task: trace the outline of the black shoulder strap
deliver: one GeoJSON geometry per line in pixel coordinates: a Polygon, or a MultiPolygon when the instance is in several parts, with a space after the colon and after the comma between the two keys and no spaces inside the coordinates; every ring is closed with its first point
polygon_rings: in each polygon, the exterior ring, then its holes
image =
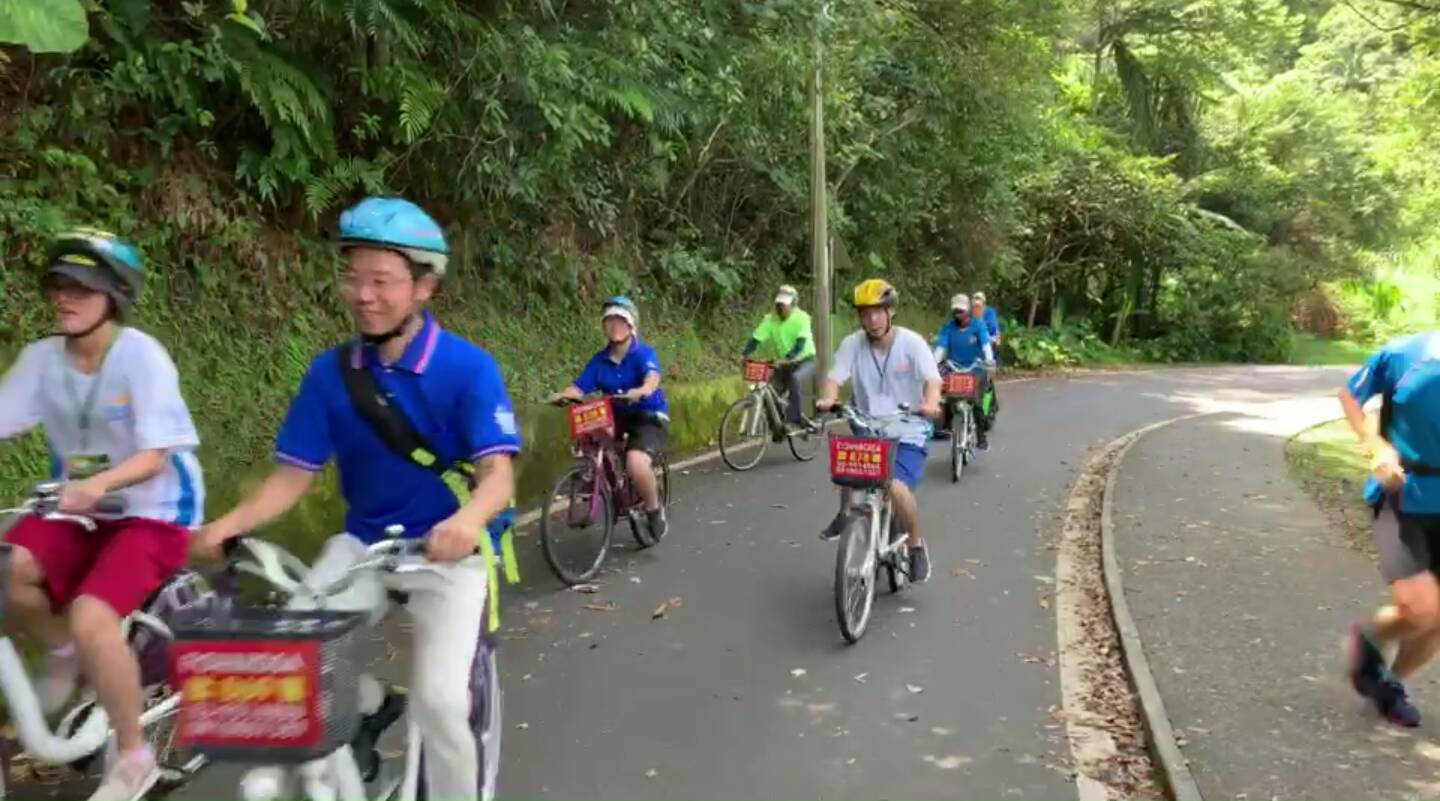
{"type": "Polygon", "coordinates": [[[386,446],[398,455],[439,475],[443,475],[450,466],[441,463],[435,451],[401,410],[390,404],[381,392],[371,372],[364,367],[358,351],[360,343],[354,341],[340,353],[340,368],[345,389],[357,412],[386,446]]]}

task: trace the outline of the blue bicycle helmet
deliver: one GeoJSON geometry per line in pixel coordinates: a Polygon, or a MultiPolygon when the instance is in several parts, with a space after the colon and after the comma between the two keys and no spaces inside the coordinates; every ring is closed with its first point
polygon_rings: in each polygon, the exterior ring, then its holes
{"type": "Polygon", "coordinates": [[[369,197],[342,213],[339,222],[339,244],[342,249],[357,246],[374,246],[399,252],[413,263],[427,267],[439,277],[444,277],[448,261],[449,249],[439,224],[417,205],[405,199],[389,197],[369,197]]]}
{"type": "Polygon", "coordinates": [[[49,280],[51,276],[65,276],[90,289],[107,294],[122,312],[130,307],[140,296],[144,281],[144,269],[143,258],[135,246],[111,233],[94,229],[80,228],[61,234],[47,252],[49,267],[43,280],[49,280]]]}
{"type": "Polygon", "coordinates": [[[638,328],[639,314],[637,306],[627,296],[617,295],[606,298],[602,303],[602,320],[615,315],[627,320],[632,328],[638,328]]]}

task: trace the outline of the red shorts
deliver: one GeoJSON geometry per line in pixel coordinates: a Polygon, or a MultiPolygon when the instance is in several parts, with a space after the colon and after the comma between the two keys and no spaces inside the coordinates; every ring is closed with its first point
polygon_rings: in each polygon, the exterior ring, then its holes
{"type": "Polygon", "coordinates": [[[107,602],[118,615],[125,616],[136,610],[148,597],[185,564],[187,554],[189,531],[177,525],[144,518],[97,520],[97,530],[91,532],[72,522],[49,521],[32,515],[23,518],[5,537],[7,541],[30,552],[43,571],[46,589],[57,614],[82,594],[92,596],[107,602]]]}

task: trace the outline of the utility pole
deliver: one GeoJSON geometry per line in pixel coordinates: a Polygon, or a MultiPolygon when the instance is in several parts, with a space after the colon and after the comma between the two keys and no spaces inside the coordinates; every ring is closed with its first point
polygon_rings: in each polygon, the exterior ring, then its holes
{"type": "Polygon", "coordinates": [[[817,2],[818,8],[814,23],[814,61],[811,85],[811,203],[812,277],[815,294],[813,319],[817,346],[815,375],[817,389],[829,374],[831,351],[831,324],[832,296],[827,209],[827,186],[824,132],[822,71],[823,47],[821,30],[827,9],[827,3],[817,2]]]}

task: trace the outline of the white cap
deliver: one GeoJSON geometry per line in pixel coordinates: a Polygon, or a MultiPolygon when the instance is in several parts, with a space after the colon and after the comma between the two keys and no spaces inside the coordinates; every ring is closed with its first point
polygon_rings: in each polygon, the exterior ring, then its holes
{"type": "Polygon", "coordinates": [[[982,304],[986,302],[986,295],[982,292],[975,292],[972,297],[974,302],[982,303],[982,304]]]}
{"type": "Polygon", "coordinates": [[[625,320],[630,326],[632,330],[636,328],[636,323],[633,314],[628,308],[618,305],[604,306],[602,314],[602,320],[612,317],[619,317],[625,320]]]}
{"type": "Polygon", "coordinates": [[[970,298],[963,293],[954,295],[951,299],[951,306],[952,310],[961,309],[968,311],[970,308],[970,298]]]}
{"type": "Polygon", "coordinates": [[[782,285],[779,289],[775,298],[775,303],[793,307],[798,298],[798,292],[792,285],[782,285]]]}

